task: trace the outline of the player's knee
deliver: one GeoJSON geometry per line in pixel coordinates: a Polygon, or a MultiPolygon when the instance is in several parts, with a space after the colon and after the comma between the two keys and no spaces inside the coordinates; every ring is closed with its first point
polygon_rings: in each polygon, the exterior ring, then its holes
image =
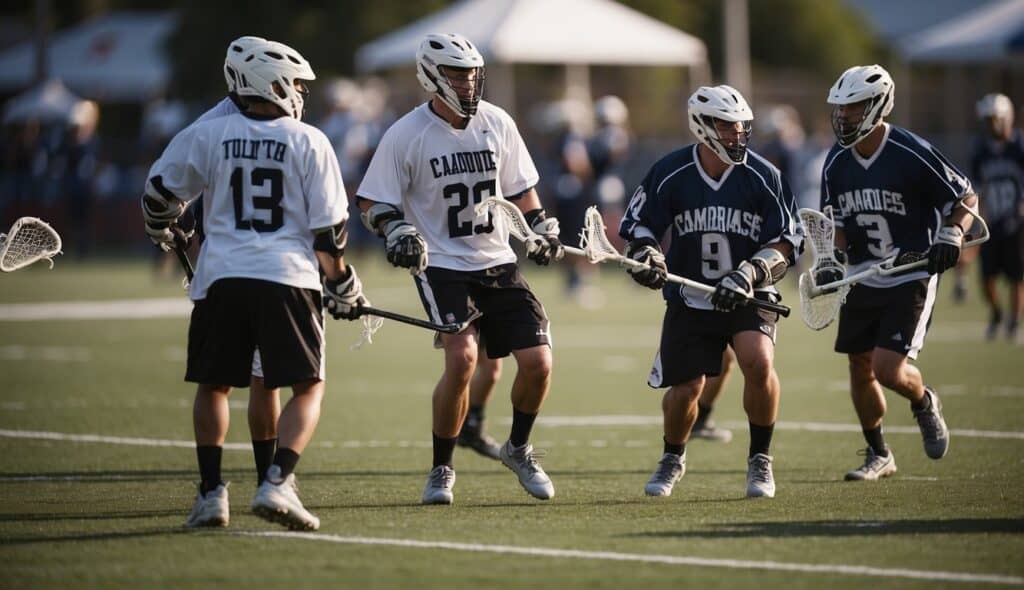
{"type": "Polygon", "coordinates": [[[858,385],[868,383],[875,380],[875,376],[870,355],[849,355],[849,369],[851,381],[854,385],[858,385]]]}
{"type": "Polygon", "coordinates": [[[871,367],[875,377],[883,386],[891,389],[895,387],[900,383],[902,374],[903,362],[885,358],[880,358],[876,357],[873,361],[871,367]]]}
{"type": "Polygon", "coordinates": [[[446,368],[448,373],[453,376],[462,376],[467,382],[475,368],[477,360],[477,355],[475,350],[469,346],[459,346],[455,347],[450,347],[446,352],[446,368]]]}
{"type": "Polygon", "coordinates": [[[500,380],[502,372],[502,363],[500,359],[488,359],[480,357],[477,364],[477,371],[481,378],[492,384],[496,383],[500,380]]]}
{"type": "Polygon", "coordinates": [[[745,359],[741,364],[741,369],[743,373],[745,381],[749,384],[767,384],[771,378],[773,370],[772,358],[767,355],[757,355],[752,358],[745,359]]]}
{"type": "Polygon", "coordinates": [[[696,402],[699,398],[705,383],[705,378],[702,376],[687,382],[678,384],[673,386],[666,392],[664,400],[666,405],[690,405],[696,402]]]}
{"type": "Polygon", "coordinates": [[[197,396],[202,397],[227,396],[230,394],[232,389],[230,385],[220,385],[200,384],[197,389],[197,396]]]}

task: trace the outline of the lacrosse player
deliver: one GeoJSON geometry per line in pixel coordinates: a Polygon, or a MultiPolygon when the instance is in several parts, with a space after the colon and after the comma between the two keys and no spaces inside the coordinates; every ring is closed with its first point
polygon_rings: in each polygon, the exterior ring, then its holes
{"type": "MultiPolygon", "coordinates": [[[[927,268],[892,276],[874,276],[852,286],[840,311],[835,350],[848,355],[852,400],[868,444],[863,465],[845,475],[845,480],[877,480],[896,472],[894,455],[883,439],[882,421],[886,408],[883,385],[908,399],[922,434],[926,455],[936,460],[946,455],[950,436],[941,412],[941,403],[934,390],[924,385],[920,371],[906,360],[916,358],[921,349],[934,306],[938,275],[957,264],[963,237],[972,219],[965,207],[975,208],[977,199],[968,180],[933,146],[909,131],[883,121],[893,108],[894,84],[888,72],[878,65],[852,67],[844,72],[830,89],[827,102],[833,105],[832,124],[837,141],[826,157],[822,179],[822,208],[831,207],[834,216],[837,257],[854,274],[899,253],[927,251],[927,268]]],[[[815,284],[825,284],[843,278],[843,271],[835,268],[816,272],[815,284]]]]}
{"type": "Polygon", "coordinates": [[[980,206],[992,232],[992,239],[980,246],[981,268],[985,298],[990,308],[990,321],[986,337],[995,339],[1003,322],[1003,311],[997,300],[996,282],[1000,274],[1004,275],[1011,284],[1006,333],[1011,340],[1016,339],[1021,313],[1024,308],[1024,137],[1020,131],[1013,128],[1014,108],[1009,98],[1002,94],[988,94],[977,105],[977,113],[985,127],[984,136],[977,141],[971,161],[971,172],[974,180],[980,187],[980,206]]]}
{"type": "Polygon", "coordinates": [[[629,203],[618,233],[628,242],[625,255],[648,266],[646,270],[629,270],[636,282],[653,289],[662,289],[667,303],[659,349],[647,383],[654,388],[669,387],[661,402],[664,415],[664,454],[644,490],[648,496],[668,496],[685,471],[686,445],[698,416],[699,401],[708,378],[721,375],[724,350],[731,345],[744,379],[743,405],[748,416],[750,436],[746,495],[750,497],[774,497],[775,485],[769,452],[781,389],[773,365],[777,314],[742,303],[755,297],[777,302],[780,296],[773,285],[782,278],[802,246],[801,226],[796,222],[794,197],[779,170],[747,147],[754,113],[737,90],[725,85],[699,88],[688,100],[689,127],[699,141],[669,154],[654,164],[629,203]],[[709,301],[701,291],[665,284],[668,271],[697,282],[716,283],[709,301]],[[666,230],[673,236],[666,256],[659,247],[666,230]]]}
{"type": "Polygon", "coordinates": [[[195,303],[190,324],[186,380],[199,383],[193,412],[201,483],[187,526],[226,526],[229,520],[227,485],[221,480],[221,454],[229,423],[228,398],[231,388],[249,385],[254,349],[261,350],[266,388],[291,386],[294,395],[281,412],[279,446],[251,505],[255,514],[293,529],[316,530],[320,520],[305,509],[296,494],[293,471],[317,424],[324,387],[324,331],[322,306],[336,318],[355,319],[357,306],[367,304],[354,268],[344,262],[346,198],[335,155],[323,133],[301,122],[307,90],[305,81],[316,79],[310,66],[296,51],[280,43],[269,42],[247,48],[240,59],[236,92],[244,104],[244,111],[196,123],[179,133],[151,169],[142,203],[147,234],[165,250],[173,248],[175,224],[190,200],[205,191],[204,238],[189,296],[195,303]],[[322,284],[317,265],[325,273],[322,284]]]}
{"type": "Polygon", "coordinates": [[[485,408],[501,376],[503,362],[500,358],[492,359],[487,356],[486,345],[478,341],[477,364],[469,385],[468,410],[457,440],[457,445],[469,448],[489,459],[500,460],[501,445],[485,431],[485,408]]]}
{"type": "Polygon", "coordinates": [[[511,394],[513,420],[509,440],[499,449],[501,462],[514,472],[527,492],[539,500],[552,498],[555,489],[539,463],[528,436],[550,385],[551,361],[549,322],[544,309],[518,270],[506,223],[487,214],[477,215],[473,206],[488,198],[503,198],[515,202],[540,238],[528,244],[528,257],[543,266],[564,256],[557,219],[546,216],[534,188],[540,178],[513,120],[500,108],[483,100],[484,60],[471,42],[457,34],[430,34],[422,41],[416,56],[418,80],[432,98],[394,123],[384,135],[357,193],[364,225],[386,240],[387,259],[394,265],[411,269],[427,315],[439,322],[463,322],[483,314],[470,328],[456,335],[440,335],[446,366],[433,395],[433,464],[422,495],[423,504],[451,504],[455,474],[451,459],[467,410],[468,389],[478,360],[478,340],[482,338],[490,359],[514,355],[518,368],[511,394]]]}
{"type": "MultiPolygon", "coordinates": [[[[249,389],[248,420],[257,476],[257,485],[262,484],[266,471],[272,463],[277,444],[277,424],[280,413],[280,388],[266,389],[263,377],[259,348],[254,352],[249,389]]],[[[244,108],[243,99],[237,94],[238,74],[242,66],[239,60],[250,55],[251,49],[267,43],[267,39],[251,36],[243,36],[230,43],[225,57],[224,72],[228,90],[227,96],[197,119],[196,123],[241,112],[244,108]]],[[[195,227],[196,234],[202,239],[203,195],[192,202],[185,215],[193,219],[180,224],[195,227]]]]}

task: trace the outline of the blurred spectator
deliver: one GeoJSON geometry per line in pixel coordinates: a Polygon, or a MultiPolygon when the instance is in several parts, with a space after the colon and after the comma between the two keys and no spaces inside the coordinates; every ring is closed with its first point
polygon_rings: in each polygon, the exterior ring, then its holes
{"type": "Polygon", "coordinates": [[[63,141],[57,153],[57,159],[62,169],[61,184],[71,218],[70,225],[76,255],[80,260],[89,254],[93,245],[94,182],[99,152],[99,141],[96,131],[99,120],[99,108],[95,102],[84,100],[75,105],[70,116],[63,141]]]}
{"type": "MultiPolygon", "coordinates": [[[[606,227],[618,227],[625,203],[626,189],[624,182],[624,167],[629,155],[631,140],[628,124],[629,111],[624,102],[616,96],[609,95],[598,99],[594,104],[594,112],[597,123],[597,129],[588,144],[588,151],[595,180],[593,187],[595,194],[593,200],[600,207],[606,227]]],[[[617,248],[621,250],[621,238],[613,232],[609,237],[617,248]]]]}

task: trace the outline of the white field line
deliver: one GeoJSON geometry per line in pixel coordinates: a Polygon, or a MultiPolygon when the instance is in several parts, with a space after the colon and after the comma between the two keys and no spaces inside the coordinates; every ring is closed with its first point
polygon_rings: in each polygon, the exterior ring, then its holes
{"type": "MultiPolygon", "coordinates": [[[[641,426],[662,425],[664,417],[651,415],[607,415],[585,416],[542,416],[538,417],[538,425],[546,427],[615,426],[641,426]]],[[[820,432],[861,432],[861,426],[851,424],[808,422],[790,422],[782,421],[776,423],[775,428],[779,430],[790,430],[820,432]]],[[[951,429],[952,435],[974,438],[1011,439],[1024,440],[1024,431],[994,431],[971,429],[951,429]]],[[[885,425],[885,433],[919,434],[919,429],[915,427],[885,425]]],[[[749,424],[739,421],[724,421],[718,425],[734,429],[747,429],[749,424]]],[[[501,421],[510,425],[511,420],[506,418],[501,421]]]]}
{"type": "Polygon", "coordinates": [[[313,533],[258,532],[241,532],[233,534],[242,536],[275,537],[344,544],[387,546],[429,549],[438,549],[557,558],[581,559],[605,561],[636,562],[672,565],[748,570],[765,570],[807,573],[853,575],[929,580],[945,582],[982,583],[1009,585],[1024,585],[1024,578],[1018,576],[918,570],[835,564],[811,564],[664,555],[638,554],[601,551],[592,551],[482,544],[333,535],[313,533]]]}

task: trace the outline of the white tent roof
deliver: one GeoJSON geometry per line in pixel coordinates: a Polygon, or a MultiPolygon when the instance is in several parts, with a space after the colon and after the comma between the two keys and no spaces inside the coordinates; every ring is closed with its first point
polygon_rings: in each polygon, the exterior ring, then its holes
{"type": "Polygon", "coordinates": [[[425,34],[452,32],[462,34],[475,43],[487,61],[511,63],[594,64],[613,65],[699,65],[706,62],[707,51],[704,43],[695,37],[611,0],[462,0],[445,9],[386,35],[360,48],[356,56],[357,67],[364,72],[413,63],[417,49],[425,34]]]}
{"type": "MultiPolygon", "coordinates": [[[[163,44],[176,25],[176,17],[170,13],[113,13],[87,21],[75,27],[55,33],[52,37],[48,53],[48,76],[62,79],[71,89],[88,97],[103,100],[143,100],[161,94],[167,85],[171,72],[171,66],[164,54],[163,44]]],[[[30,85],[35,74],[35,49],[32,42],[24,42],[0,54],[0,88],[20,88],[30,85]]]]}
{"type": "Polygon", "coordinates": [[[905,58],[911,62],[956,63],[987,63],[1008,61],[1015,58],[1014,41],[1024,35],[1024,0],[1004,0],[985,5],[960,17],[948,20],[918,33],[900,44],[905,58]]]}
{"type": "Polygon", "coordinates": [[[9,100],[4,106],[3,117],[3,123],[20,122],[35,119],[45,122],[56,121],[65,121],[69,119],[74,108],[81,100],[67,89],[58,79],[51,79],[43,84],[33,88],[9,100]]]}

